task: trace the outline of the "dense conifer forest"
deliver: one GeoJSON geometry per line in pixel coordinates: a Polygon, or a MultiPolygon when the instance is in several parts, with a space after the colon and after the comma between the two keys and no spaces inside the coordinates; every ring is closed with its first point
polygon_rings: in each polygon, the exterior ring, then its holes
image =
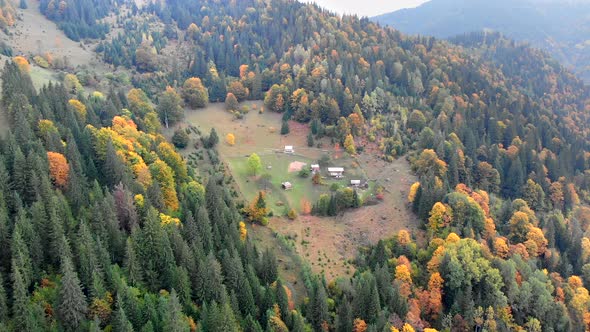
{"type": "MultiPolygon", "coordinates": [[[[41,11],[72,39],[98,39],[95,51],[106,63],[129,70],[131,86],[113,84],[109,91],[84,92],[76,75],[66,75],[64,82],[34,89],[27,60],[19,56],[7,62],[2,71],[2,109],[11,127],[0,143],[0,331],[473,331],[586,331],[590,326],[590,94],[580,80],[542,52],[499,36],[473,34],[446,41],[405,35],[354,16],[339,17],[317,7],[287,0],[172,0],[152,2],[143,7],[109,0],[41,2],[41,11]],[[381,159],[408,158],[419,181],[413,184],[407,199],[419,219],[422,237],[412,237],[408,230],[358,251],[355,274],[329,281],[304,267],[299,281],[306,287],[298,302],[279,273],[279,264],[273,250],[259,248],[249,236],[245,223],[267,221],[268,213],[263,194],[245,208],[230,190],[232,179],[219,167],[207,174],[196,173],[175,149],[187,143],[181,132],[169,143],[161,131],[183,119],[183,104],[197,109],[217,100],[232,106],[243,100],[264,100],[264,109],[310,126],[310,141],[327,136],[351,154],[363,153],[364,146],[374,145],[381,159]],[[102,19],[111,13],[121,13],[116,20],[125,33],[114,32],[102,19]]],[[[336,215],[360,204],[358,196],[347,205],[329,201],[314,203],[314,213],[336,215]]],[[[213,130],[203,142],[214,157],[219,138],[213,130]]]]}

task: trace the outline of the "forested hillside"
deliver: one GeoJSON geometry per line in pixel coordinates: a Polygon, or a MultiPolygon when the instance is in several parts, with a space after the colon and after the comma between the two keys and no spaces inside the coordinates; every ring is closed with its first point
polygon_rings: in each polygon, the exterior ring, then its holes
{"type": "MultiPolygon", "coordinates": [[[[95,49],[108,63],[127,68],[131,76],[130,84],[114,81],[110,91],[86,93],[76,75],[65,75],[64,84],[51,84],[38,91],[33,90],[26,58],[17,57],[6,65],[2,75],[2,107],[12,129],[0,142],[0,245],[3,249],[0,259],[0,330],[15,331],[424,331],[516,330],[539,331],[584,331],[590,327],[590,170],[589,94],[582,82],[544,53],[495,35],[469,35],[450,42],[406,35],[355,17],[338,17],[317,7],[292,1],[168,0],[125,11],[116,22],[126,33],[111,32],[95,49]],[[408,157],[418,178],[407,199],[421,222],[419,234],[406,231],[359,251],[354,276],[328,281],[305,270],[300,280],[307,290],[298,304],[280,276],[273,252],[255,247],[243,222],[269,217],[262,192],[252,207],[241,208],[220,162],[212,173],[202,174],[191,168],[161,133],[161,126],[172,126],[183,118],[183,103],[195,109],[217,100],[233,106],[239,101],[263,99],[266,111],[309,125],[311,140],[327,135],[336,146],[345,146],[349,154],[373,153],[386,160],[408,157]]],[[[94,19],[119,11],[121,5],[108,1],[91,1],[67,15],[49,18],[65,22],[86,14],[89,34],[105,32],[94,19]]],[[[213,157],[220,138],[213,131],[203,142],[213,157]]]]}
{"type": "Polygon", "coordinates": [[[587,1],[573,0],[503,0],[490,1],[481,0],[432,0],[416,8],[406,9],[377,16],[371,19],[384,25],[389,25],[405,33],[426,35],[441,38],[448,38],[467,33],[489,31],[501,32],[510,38],[529,43],[548,52],[562,63],[571,68],[587,82],[590,78],[590,52],[588,35],[590,31],[590,21],[587,14],[590,10],[590,5],[587,1]]]}
{"type": "Polygon", "coordinates": [[[113,9],[116,1],[112,0],[107,1],[103,0],[63,0],[59,1],[51,0],[40,0],[40,11],[49,18],[57,22],[60,27],[70,39],[77,41],[86,38],[103,38],[110,28],[107,24],[96,21],[103,18],[113,9]]]}

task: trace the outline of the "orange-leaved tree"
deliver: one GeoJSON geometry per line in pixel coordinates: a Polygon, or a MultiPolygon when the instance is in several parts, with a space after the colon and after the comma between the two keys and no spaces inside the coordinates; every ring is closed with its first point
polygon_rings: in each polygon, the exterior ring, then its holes
{"type": "Polygon", "coordinates": [[[65,156],[59,153],[55,152],[47,152],[47,156],[49,164],[50,177],[56,187],[65,188],[68,183],[70,167],[65,156]]]}
{"type": "Polygon", "coordinates": [[[21,72],[26,73],[28,73],[30,70],[30,65],[28,61],[25,57],[21,56],[17,56],[13,58],[14,61],[18,66],[21,72]]]}

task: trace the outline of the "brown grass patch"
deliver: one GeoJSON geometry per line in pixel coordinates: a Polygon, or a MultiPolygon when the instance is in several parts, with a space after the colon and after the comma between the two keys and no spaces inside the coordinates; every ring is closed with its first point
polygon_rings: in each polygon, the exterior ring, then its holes
{"type": "Polygon", "coordinates": [[[302,169],[308,164],[303,162],[297,161],[296,161],[289,164],[288,172],[298,172],[302,170],[302,169]]]}

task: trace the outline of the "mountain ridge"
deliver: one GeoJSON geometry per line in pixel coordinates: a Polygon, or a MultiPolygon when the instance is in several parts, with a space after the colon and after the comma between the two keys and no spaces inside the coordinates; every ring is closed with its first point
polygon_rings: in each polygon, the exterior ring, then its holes
{"type": "Polygon", "coordinates": [[[565,65],[571,68],[587,82],[590,78],[590,47],[586,37],[590,31],[590,19],[586,13],[590,13],[590,3],[575,0],[569,2],[520,0],[514,1],[501,0],[492,2],[481,0],[470,1],[442,0],[433,0],[415,8],[402,10],[373,17],[372,20],[381,24],[393,26],[403,32],[407,33],[433,36],[439,38],[447,38],[462,34],[489,29],[500,32],[511,38],[521,41],[530,42],[533,46],[547,50],[552,55],[565,65]]]}

